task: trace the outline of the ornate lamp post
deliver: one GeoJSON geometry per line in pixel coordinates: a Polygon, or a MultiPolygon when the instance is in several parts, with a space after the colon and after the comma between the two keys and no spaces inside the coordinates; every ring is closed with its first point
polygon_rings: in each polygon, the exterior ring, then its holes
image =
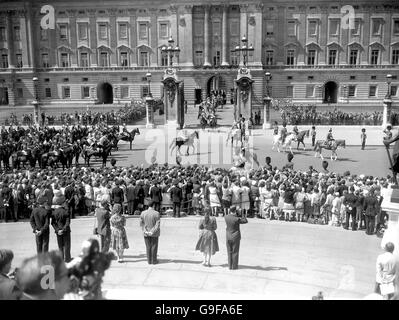
{"type": "Polygon", "coordinates": [[[33,77],[32,82],[33,80],[34,88],[34,101],[33,99],[32,104],[34,107],[34,122],[36,126],[39,126],[39,106],[38,87],[38,83],[39,79],[37,77],[33,77]]]}
{"type": "Polygon", "coordinates": [[[147,119],[146,128],[154,128],[153,106],[153,100],[150,86],[152,74],[150,72],[146,72],[146,77],[148,85],[148,93],[145,99],[146,103],[146,111],[147,119]]]}
{"type": "Polygon", "coordinates": [[[383,108],[384,106],[383,113],[383,127],[385,128],[387,124],[390,120],[391,114],[392,105],[391,92],[391,87],[392,75],[390,74],[389,73],[386,77],[386,81],[388,89],[387,88],[387,93],[383,101],[383,108]]]}
{"type": "Polygon", "coordinates": [[[161,48],[161,52],[168,55],[168,68],[172,67],[173,63],[173,57],[179,58],[178,57],[180,52],[180,48],[178,46],[174,47],[174,41],[171,35],[168,41],[168,46],[164,46],[161,48]]]}
{"type": "Polygon", "coordinates": [[[248,40],[245,35],[244,35],[242,39],[241,38],[242,46],[237,45],[236,48],[232,51],[238,53],[239,57],[240,57],[242,53],[243,58],[243,66],[246,67],[248,59],[248,56],[249,52],[253,52],[254,50],[252,43],[248,48],[248,40]]]}
{"type": "Polygon", "coordinates": [[[270,72],[266,72],[265,74],[266,86],[266,95],[264,98],[264,118],[263,129],[269,129],[271,128],[270,117],[270,106],[271,100],[269,88],[269,82],[271,79],[271,74],[270,72]]]}

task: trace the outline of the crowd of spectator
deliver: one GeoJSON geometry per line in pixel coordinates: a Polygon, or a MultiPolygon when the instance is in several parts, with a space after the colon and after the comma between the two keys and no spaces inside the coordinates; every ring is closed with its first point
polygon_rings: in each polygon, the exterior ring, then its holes
{"type": "Polygon", "coordinates": [[[368,234],[373,234],[377,231],[375,221],[379,225],[385,221],[380,207],[384,192],[390,183],[389,178],[380,178],[362,175],[341,174],[325,171],[319,172],[311,167],[305,172],[293,170],[293,162],[282,168],[272,167],[269,159],[265,167],[251,170],[247,175],[241,176],[225,169],[212,169],[202,166],[189,166],[182,170],[180,166],[154,165],[147,168],[137,167],[111,167],[103,169],[75,167],[70,169],[19,171],[2,175],[0,186],[0,215],[3,220],[29,218],[32,210],[37,204],[37,200],[42,194],[47,198],[47,202],[50,207],[57,191],[64,195],[71,216],[92,214],[104,198],[112,204],[119,203],[122,207],[122,213],[130,215],[139,214],[147,205],[152,200],[156,209],[179,218],[182,211],[186,214],[201,214],[206,207],[210,207],[214,215],[225,214],[232,204],[249,217],[326,224],[340,225],[346,228],[365,229],[368,234]]]}
{"type": "Polygon", "coordinates": [[[315,105],[294,105],[280,110],[282,120],[288,124],[293,125],[381,125],[383,113],[378,111],[370,112],[347,112],[334,108],[333,110],[319,111],[315,105]]]}
{"type": "MultiPolygon", "coordinates": [[[[72,125],[95,125],[99,123],[106,123],[110,125],[114,125],[133,124],[137,121],[143,119],[146,115],[146,107],[144,101],[136,101],[128,106],[128,104],[118,110],[104,111],[105,110],[94,111],[97,109],[82,111],[75,110],[75,113],[65,112],[57,115],[46,113],[44,110],[40,115],[39,121],[43,124],[52,125],[61,125],[65,124],[72,125]]],[[[24,125],[28,126],[34,124],[34,117],[33,113],[29,114],[23,114],[19,119],[15,114],[11,113],[10,117],[5,120],[5,125],[24,125]]],[[[153,104],[154,111],[162,110],[162,101],[156,100],[153,104]]]]}

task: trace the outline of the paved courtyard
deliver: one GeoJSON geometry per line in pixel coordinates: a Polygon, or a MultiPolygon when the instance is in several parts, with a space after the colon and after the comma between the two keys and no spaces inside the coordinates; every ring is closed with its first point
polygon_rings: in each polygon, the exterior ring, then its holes
{"type": "MultiPolygon", "coordinates": [[[[194,250],[197,239],[199,218],[191,216],[178,219],[172,218],[162,218],[159,248],[159,264],[149,266],[146,261],[145,246],[138,219],[134,217],[128,219],[126,228],[130,247],[125,253],[126,262],[122,264],[113,262],[105,277],[103,286],[109,298],[130,299],[296,299],[309,299],[319,291],[322,291],[326,299],[361,299],[373,291],[375,272],[375,259],[379,252],[380,239],[374,236],[368,236],[362,231],[353,232],[331,226],[311,225],[305,223],[270,221],[258,219],[250,219],[248,224],[241,226],[242,238],[240,252],[240,268],[236,270],[228,270],[225,242],[225,223],[223,218],[217,218],[220,251],[213,257],[211,267],[201,266],[202,255],[194,250]]],[[[14,266],[18,266],[23,258],[35,254],[35,241],[28,222],[0,224],[0,247],[13,249],[15,255],[14,266]]],[[[71,226],[72,232],[72,256],[78,256],[82,241],[90,237],[93,227],[93,217],[73,219],[71,226]]],[[[51,231],[50,240],[50,250],[57,248],[55,236],[51,231]]]]}
{"type": "MultiPolygon", "coordinates": [[[[377,176],[387,176],[390,172],[386,149],[382,144],[382,136],[380,128],[369,129],[369,142],[364,151],[359,146],[360,128],[334,128],[334,136],[338,139],[346,139],[347,147],[343,149],[338,149],[338,161],[330,161],[330,151],[323,150],[323,155],[329,163],[328,170],[341,173],[348,170],[353,174],[361,174],[377,176]]],[[[171,154],[169,146],[176,134],[163,128],[151,129],[140,128],[141,134],[135,137],[132,150],[129,150],[129,145],[121,141],[119,145],[119,151],[113,153],[111,157],[116,158],[118,166],[142,165],[146,167],[154,161],[160,164],[167,162],[171,164],[176,162],[176,152],[171,154]]],[[[217,167],[232,168],[234,150],[230,144],[226,145],[226,140],[228,133],[228,128],[221,128],[213,131],[198,129],[200,139],[194,141],[195,153],[190,147],[190,156],[185,156],[186,146],[181,147],[182,159],[182,164],[200,164],[210,167],[217,167]]],[[[264,165],[266,156],[271,156],[273,166],[280,168],[287,162],[287,152],[272,151],[272,130],[254,130],[251,142],[253,149],[261,165],[264,165]]],[[[306,138],[305,142],[307,150],[296,150],[296,145],[293,145],[294,159],[294,170],[307,170],[311,165],[318,170],[322,169],[321,164],[323,160],[315,157],[310,138],[306,138]]],[[[329,129],[324,127],[319,129],[317,139],[324,139],[329,129]]],[[[192,133],[195,129],[188,129],[187,133],[192,133]]],[[[100,161],[94,161],[93,165],[99,165],[100,161]]],[[[307,127],[300,127],[300,129],[307,129],[307,127]]],[[[255,163],[255,169],[259,167],[255,163]]]]}

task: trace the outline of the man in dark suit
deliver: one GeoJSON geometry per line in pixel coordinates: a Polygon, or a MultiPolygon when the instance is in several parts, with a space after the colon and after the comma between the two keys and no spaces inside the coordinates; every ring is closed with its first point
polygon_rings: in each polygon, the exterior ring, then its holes
{"type": "Polygon", "coordinates": [[[116,186],[112,189],[111,194],[111,203],[112,205],[116,204],[120,204],[122,209],[122,213],[123,213],[123,209],[124,193],[123,189],[120,187],[120,183],[122,183],[118,180],[116,180],[115,183],[116,186]]]}
{"type": "Polygon", "coordinates": [[[96,225],[96,234],[100,236],[100,247],[102,252],[105,253],[109,251],[110,243],[111,239],[110,214],[109,205],[108,201],[104,200],[100,203],[100,208],[95,209],[96,220],[97,224],[96,225]]]}
{"type": "Polygon", "coordinates": [[[144,189],[143,189],[141,181],[137,181],[137,182],[134,188],[134,198],[133,209],[134,213],[141,208],[144,202],[144,189]]]}
{"type": "Polygon", "coordinates": [[[143,231],[144,239],[146,247],[147,256],[148,264],[158,264],[157,257],[158,245],[158,241],[160,234],[160,213],[153,209],[153,202],[151,199],[148,204],[149,208],[141,213],[140,220],[140,225],[143,231]]]}
{"type": "Polygon", "coordinates": [[[226,241],[228,257],[228,261],[229,269],[232,270],[238,269],[239,254],[239,250],[241,237],[240,228],[240,224],[248,223],[247,217],[240,217],[236,215],[236,206],[231,206],[229,214],[225,216],[226,228],[226,241]]]}
{"type": "Polygon", "coordinates": [[[349,189],[349,193],[345,196],[343,205],[344,204],[346,208],[346,222],[344,226],[345,230],[349,228],[349,219],[351,215],[352,217],[352,230],[355,231],[356,229],[356,208],[358,199],[356,195],[354,193],[354,188],[352,185],[349,189]]]}
{"type": "Polygon", "coordinates": [[[182,198],[183,197],[182,190],[178,185],[178,181],[177,180],[174,182],[174,186],[171,187],[169,191],[171,196],[171,198],[173,205],[173,217],[180,217],[180,209],[182,198]]]}
{"type": "Polygon", "coordinates": [[[149,195],[151,199],[153,202],[153,206],[156,211],[160,212],[160,205],[162,201],[162,191],[160,187],[159,188],[159,183],[156,179],[154,182],[154,183],[153,187],[152,185],[149,191],[149,195]]]}
{"type": "Polygon", "coordinates": [[[31,226],[36,237],[37,253],[48,252],[49,246],[49,221],[51,214],[51,210],[46,209],[47,203],[47,198],[42,196],[38,198],[37,203],[38,201],[38,207],[33,209],[30,220],[31,226]]]}
{"type": "Polygon", "coordinates": [[[126,189],[126,197],[128,205],[127,209],[129,215],[133,215],[134,213],[134,194],[135,182],[134,182],[130,180],[130,181],[126,189]]]}
{"type": "Polygon", "coordinates": [[[371,188],[367,196],[365,197],[364,202],[365,217],[366,223],[366,234],[370,235],[374,234],[375,224],[375,218],[378,212],[379,208],[379,202],[377,198],[374,194],[374,189],[371,188]]]}
{"type": "Polygon", "coordinates": [[[75,217],[75,185],[73,180],[70,180],[67,187],[66,187],[64,192],[65,194],[67,209],[70,215],[71,219],[74,219],[75,217]]]}

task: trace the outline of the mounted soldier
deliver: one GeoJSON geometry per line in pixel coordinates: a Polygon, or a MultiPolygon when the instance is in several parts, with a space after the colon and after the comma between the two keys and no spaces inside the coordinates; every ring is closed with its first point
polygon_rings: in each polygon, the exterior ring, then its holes
{"type": "Polygon", "coordinates": [[[333,128],[330,128],[326,138],[326,142],[325,143],[327,147],[331,147],[332,143],[335,139],[333,138],[332,129],[333,128]]]}
{"type": "Polygon", "coordinates": [[[288,131],[287,133],[286,123],[284,122],[282,125],[283,127],[280,132],[281,138],[281,143],[283,144],[285,143],[285,139],[287,135],[288,131]]]}
{"type": "Polygon", "coordinates": [[[273,127],[273,135],[278,135],[279,131],[279,128],[278,123],[279,122],[275,121],[273,127]]]}

